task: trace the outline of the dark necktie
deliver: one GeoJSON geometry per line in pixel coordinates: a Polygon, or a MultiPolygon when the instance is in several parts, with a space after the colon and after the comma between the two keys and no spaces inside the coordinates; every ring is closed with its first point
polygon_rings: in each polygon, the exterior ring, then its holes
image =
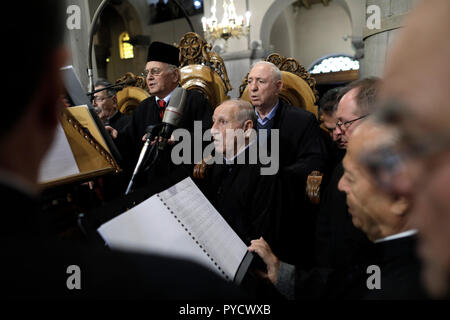
{"type": "Polygon", "coordinates": [[[159,99],[161,100],[158,100],[159,109],[160,119],[164,119],[163,118],[166,106],[166,104],[164,100],[163,99],[159,99]]]}

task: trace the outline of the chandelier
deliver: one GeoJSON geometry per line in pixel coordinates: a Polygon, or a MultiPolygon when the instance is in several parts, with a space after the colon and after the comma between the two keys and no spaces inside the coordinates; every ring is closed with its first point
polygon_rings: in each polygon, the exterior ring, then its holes
{"type": "Polygon", "coordinates": [[[235,6],[233,0],[223,0],[223,5],[224,13],[221,22],[218,21],[216,14],[216,0],[214,0],[211,9],[211,18],[202,17],[202,22],[205,38],[211,41],[214,41],[218,39],[222,39],[227,40],[232,37],[240,38],[242,36],[246,36],[249,34],[250,26],[250,18],[251,14],[248,10],[245,14],[245,17],[237,15],[235,6]]]}

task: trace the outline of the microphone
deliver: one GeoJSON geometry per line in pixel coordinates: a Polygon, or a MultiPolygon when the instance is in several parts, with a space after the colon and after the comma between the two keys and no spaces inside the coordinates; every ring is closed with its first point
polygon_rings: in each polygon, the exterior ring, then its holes
{"type": "Polygon", "coordinates": [[[161,142],[159,145],[159,150],[164,150],[167,144],[167,142],[170,138],[173,132],[179,125],[183,116],[183,111],[185,106],[187,94],[187,90],[181,87],[177,87],[174,91],[166,108],[164,114],[162,121],[163,126],[160,132],[161,142]]]}

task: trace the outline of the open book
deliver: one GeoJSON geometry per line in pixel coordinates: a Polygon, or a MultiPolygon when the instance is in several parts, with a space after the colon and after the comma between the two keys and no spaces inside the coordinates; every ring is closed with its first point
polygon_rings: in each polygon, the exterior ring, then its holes
{"type": "Polygon", "coordinates": [[[119,216],[102,225],[98,231],[109,246],[114,249],[127,250],[152,253],[188,259],[204,265],[215,271],[228,280],[240,284],[253,258],[253,254],[247,251],[247,247],[202,193],[189,177],[182,181],[168,189],[151,197],[145,201],[119,216]]]}

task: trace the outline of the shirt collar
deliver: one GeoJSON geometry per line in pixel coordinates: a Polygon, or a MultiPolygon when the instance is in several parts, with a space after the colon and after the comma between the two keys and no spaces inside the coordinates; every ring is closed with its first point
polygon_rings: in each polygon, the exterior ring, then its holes
{"type": "Polygon", "coordinates": [[[264,119],[261,118],[256,108],[255,107],[255,112],[257,116],[258,122],[263,125],[264,125],[274,117],[277,109],[279,105],[279,99],[272,109],[267,115],[264,119]]]}
{"type": "Polygon", "coordinates": [[[165,101],[165,105],[169,105],[168,104],[173,93],[175,89],[167,95],[164,99],[161,99],[155,96],[156,100],[156,102],[157,104],[159,100],[163,100],[165,101]]]}
{"type": "Polygon", "coordinates": [[[224,156],[225,163],[228,164],[233,164],[234,160],[242,153],[246,150],[254,143],[256,139],[254,139],[251,141],[235,155],[233,158],[229,159],[228,159],[224,156]]]}
{"type": "Polygon", "coordinates": [[[118,113],[120,111],[116,110],[109,118],[108,116],[108,120],[110,120],[115,117],[118,113]]]}
{"type": "Polygon", "coordinates": [[[417,234],[418,230],[416,229],[411,229],[413,230],[408,230],[400,233],[388,236],[384,238],[379,239],[374,241],[374,243],[379,243],[393,240],[410,236],[417,234]]]}

